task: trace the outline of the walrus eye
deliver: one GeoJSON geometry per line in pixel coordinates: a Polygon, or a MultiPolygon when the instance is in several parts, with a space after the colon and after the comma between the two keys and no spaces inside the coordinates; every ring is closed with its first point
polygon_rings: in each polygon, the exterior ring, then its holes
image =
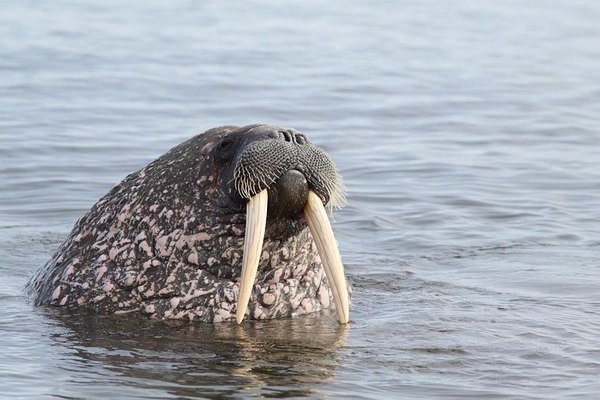
{"type": "Polygon", "coordinates": [[[228,160],[231,156],[233,149],[234,145],[233,147],[234,142],[232,138],[227,136],[223,138],[217,147],[218,154],[221,159],[224,160],[228,160]]]}

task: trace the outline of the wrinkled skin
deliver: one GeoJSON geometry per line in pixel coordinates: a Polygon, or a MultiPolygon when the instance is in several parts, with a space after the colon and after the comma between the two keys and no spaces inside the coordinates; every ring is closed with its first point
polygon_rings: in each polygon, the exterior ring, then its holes
{"type": "MultiPolygon", "coordinates": [[[[244,149],[258,141],[287,138],[299,132],[263,125],[244,127],[221,127],[204,132],[177,146],[139,171],[129,175],[100,200],[75,225],[70,235],[47,264],[34,274],[27,287],[31,301],[38,305],[46,305],[89,308],[100,312],[125,313],[138,311],[159,319],[184,319],[214,322],[233,320],[237,301],[245,225],[245,199],[238,192],[233,181],[235,163],[244,149]]],[[[303,219],[300,205],[294,205],[274,184],[269,190],[269,206],[266,234],[255,285],[250,300],[246,317],[252,319],[263,319],[294,316],[318,311],[332,306],[332,296],[312,238],[303,219]]],[[[327,193],[314,187],[325,204],[329,200],[327,193]]]]}

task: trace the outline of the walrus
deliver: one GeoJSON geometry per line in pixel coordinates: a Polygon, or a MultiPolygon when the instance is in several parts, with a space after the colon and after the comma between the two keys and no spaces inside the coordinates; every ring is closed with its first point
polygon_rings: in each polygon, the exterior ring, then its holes
{"type": "Polygon", "coordinates": [[[334,306],[341,324],[349,322],[349,293],[342,262],[325,208],[340,208],[345,202],[343,181],[331,158],[298,130],[261,124],[242,127],[226,126],[210,129],[178,145],[140,170],[127,176],[95,204],[74,226],[69,236],[48,262],[33,274],[25,288],[32,304],[81,308],[116,314],[140,312],[157,319],[183,319],[216,322],[249,319],[268,319],[313,313],[334,306]]]}

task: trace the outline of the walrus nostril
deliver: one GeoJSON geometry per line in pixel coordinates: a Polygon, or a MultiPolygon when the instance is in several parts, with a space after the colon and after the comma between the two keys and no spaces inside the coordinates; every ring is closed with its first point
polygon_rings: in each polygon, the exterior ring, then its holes
{"type": "Polygon", "coordinates": [[[301,145],[303,145],[307,143],[306,137],[303,134],[297,133],[294,136],[294,140],[296,144],[301,145]]]}
{"type": "Polygon", "coordinates": [[[280,133],[283,137],[283,140],[287,142],[292,142],[294,141],[292,132],[287,131],[284,130],[280,131],[280,133]]]}
{"type": "Polygon", "coordinates": [[[298,132],[297,132],[290,130],[282,130],[278,131],[278,137],[289,143],[294,143],[300,145],[306,144],[308,141],[304,135],[298,132]]]}

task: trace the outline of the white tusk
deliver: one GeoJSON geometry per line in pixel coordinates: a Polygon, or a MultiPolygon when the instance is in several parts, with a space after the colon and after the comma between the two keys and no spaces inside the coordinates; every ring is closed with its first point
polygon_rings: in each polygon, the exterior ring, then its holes
{"type": "Polygon", "coordinates": [[[349,322],[349,302],[344,269],[335,238],[321,199],[314,192],[309,191],[307,202],[304,209],[304,216],[314,239],[327,277],[333,294],[340,323],[344,324],[349,322]]]}
{"type": "Polygon", "coordinates": [[[236,315],[237,324],[241,323],[245,315],[257,272],[259,262],[262,250],[266,224],[268,197],[267,189],[262,191],[250,198],[247,204],[245,236],[243,254],[243,261],[241,273],[240,290],[238,300],[236,315]]]}

